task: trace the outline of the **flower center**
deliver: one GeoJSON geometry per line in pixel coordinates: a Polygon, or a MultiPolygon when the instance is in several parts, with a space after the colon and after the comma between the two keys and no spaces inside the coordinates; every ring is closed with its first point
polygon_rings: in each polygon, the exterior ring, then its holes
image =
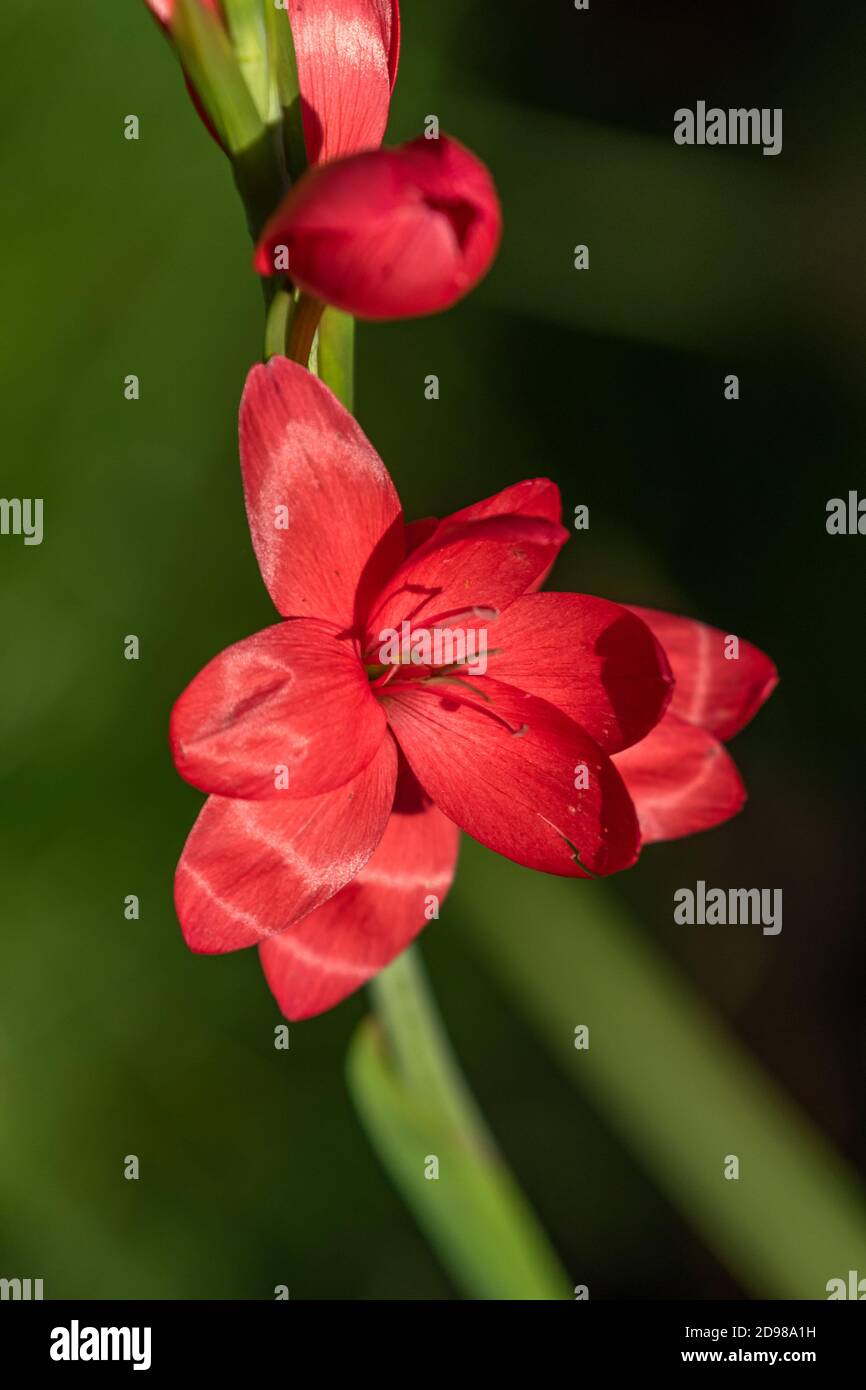
{"type": "Polygon", "coordinates": [[[470,608],[436,614],[425,619],[423,625],[415,626],[408,620],[403,620],[399,629],[383,628],[364,653],[363,659],[368,678],[374,688],[379,689],[399,679],[400,683],[484,675],[489,653],[485,620],[493,621],[500,615],[494,607],[474,606],[470,608]]]}

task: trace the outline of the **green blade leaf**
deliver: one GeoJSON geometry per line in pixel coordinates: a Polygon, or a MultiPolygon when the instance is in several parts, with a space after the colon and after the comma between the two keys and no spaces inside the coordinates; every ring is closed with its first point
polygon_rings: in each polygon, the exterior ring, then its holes
{"type": "Polygon", "coordinates": [[[494,1155],[474,1149],[440,1109],[402,1086],[387,1058],[382,1031],[374,1018],[367,1018],[356,1032],[349,1056],[349,1081],[355,1103],[371,1140],[422,1229],[465,1294],[482,1299],[565,1299],[570,1291],[538,1235],[533,1219],[507,1172],[500,1167],[494,1155]],[[438,1161],[438,1177],[430,1180],[424,1176],[432,1157],[438,1161]]]}
{"type": "Polygon", "coordinates": [[[646,932],[620,907],[613,886],[602,881],[576,884],[518,868],[467,842],[458,879],[449,900],[449,913],[458,913],[492,968],[548,1045],[555,1061],[588,1098],[715,1254],[756,1296],[783,1299],[825,1299],[827,1280],[863,1268],[866,1249],[866,1205],[863,1192],[848,1167],[655,949],[646,932]],[[740,1159],[740,1179],[728,1181],[723,1178],[724,1157],[732,1152],[740,1159]],[[590,1049],[574,1049],[574,1028],[583,1023],[590,1027],[590,1049]]]}

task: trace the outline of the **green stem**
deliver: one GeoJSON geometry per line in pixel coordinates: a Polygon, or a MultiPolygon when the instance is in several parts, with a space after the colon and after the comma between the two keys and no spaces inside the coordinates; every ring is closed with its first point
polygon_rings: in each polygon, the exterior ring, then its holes
{"type": "Polygon", "coordinates": [[[306,368],[309,364],[315,336],[324,308],[322,302],[307,294],[301,293],[295,305],[289,321],[285,353],[291,359],[298,362],[306,368]]]}
{"type": "MultiPolygon", "coordinates": [[[[293,308],[293,293],[282,284],[272,295],[267,311],[264,347],[264,357],[267,362],[273,356],[285,354],[290,320],[293,308]]],[[[266,286],[272,286],[274,282],[267,280],[262,283],[266,286]]]]}
{"type": "Polygon", "coordinates": [[[282,160],[282,153],[277,132],[266,126],[255,141],[233,155],[233,169],[236,186],[245,210],[248,229],[252,240],[256,242],[270,215],[279,203],[287,186],[287,176],[282,160]]]}
{"type": "Polygon", "coordinates": [[[355,322],[353,317],[329,305],[325,310],[319,325],[319,343],[318,373],[350,413],[354,411],[354,360],[355,322]]]}
{"type": "Polygon", "coordinates": [[[494,1141],[462,1073],[446,1033],[426,977],[418,948],[410,947],[371,982],[370,989],[376,1013],[383,1028],[395,1070],[405,1086],[434,1101],[475,1148],[495,1151],[494,1141]]]}
{"type": "Polygon", "coordinates": [[[571,1286],[537,1218],[504,1161],[465,1080],[447,1038],[424,975],[418,948],[412,946],[375,979],[371,987],[376,1016],[364,1020],[353,1041],[348,1060],[349,1084],[362,1121],[382,1161],[459,1290],[472,1299],[560,1301],[571,1297],[571,1286]]]}

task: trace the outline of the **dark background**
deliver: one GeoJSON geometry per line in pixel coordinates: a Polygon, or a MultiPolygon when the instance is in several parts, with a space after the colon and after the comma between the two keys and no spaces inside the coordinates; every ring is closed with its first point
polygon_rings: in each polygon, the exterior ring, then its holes
{"type": "MultiPolygon", "coordinates": [[[[564,0],[532,5],[407,0],[389,141],[415,136],[430,112],[490,164],[504,201],[505,241],[495,269],[475,296],[442,317],[359,329],[357,414],[394,476],[409,516],[445,513],[523,477],[546,474],[561,484],[566,514],[587,503],[591,528],[572,537],[551,584],[692,614],[757,643],[777,661],[782,684],[733,749],[751,794],[745,813],[717,832],[653,849],[602,898],[724,1030],[734,1077],[758,1065],[856,1168],[864,1169],[863,716],[864,538],[826,535],[825,502],[865,484],[863,386],[863,16],[854,4],[593,4],[585,14],[564,0]],[[695,882],[784,889],[784,931],[773,939],[750,927],[682,928],[672,924],[672,891],[695,882]],[[784,150],[677,148],[671,138],[675,108],[707,104],[784,108],[784,150]],[[590,245],[590,272],[573,270],[575,244],[590,245]],[[723,400],[724,376],[740,375],[740,401],[723,400]],[[441,400],[424,400],[424,376],[440,375],[441,400]]],[[[0,1276],[44,1277],[47,1298],[269,1298],[279,1282],[299,1298],[450,1298],[456,1293],[373,1155],[347,1096],[343,1060],[365,998],[292,1030],[288,1053],[272,1047],[278,1015],[252,951],[214,960],[187,953],[171,909],[172,868],[202,798],[175,776],[165,742],[170,704],[216,651],[273,620],[245,530],[236,453],[236,410],[246,370],[261,355],[261,298],[228,168],[192,112],[171,53],[139,0],[78,0],[74,6],[5,0],[0,18],[5,430],[2,495],[45,498],[44,545],[0,537],[3,765],[0,996],[0,1276]],[[125,894],[141,895],[141,921],[124,921],[125,894]],[[127,1153],[140,1155],[141,1181],[122,1180],[127,1153]],[[123,378],[141,376],[141,400],[124,401],[123,378]],[[123,140],[123,117],[140,116],[141,140],[123,140]],[[122,659],[127,633],[140,636],[140,662],[122,659]]],[[[520,871],[468,853],[450,906],[422,942],[440,1005],[476,1093],[571,1275],[597,1298],[708,1298],[790,1293],[691,1213],[685,1168],[689,1117],[668,1158],[634,1135],[603,1081],[576,1088],[539,1021],[497,967],[492,917],[543,972],[549,949],[546,884],[531,911],[520,871]]],[[[568,922],[578,1023],[584,1019],[580,883],[555,897],[568,922]]],[[[832,1275],[803,1236],[797,1296],[819,1296],[832,1275]]],[[[832,1193],[820,1173],[813,1188],[815,1225],[832,1193]]],[[[862,1228],[852,1234],[850,1265],[866,1275],[862,1228]]],[[[668,1098],[677,1078],[660,1065],[652,1083],[668,1098]]]]}

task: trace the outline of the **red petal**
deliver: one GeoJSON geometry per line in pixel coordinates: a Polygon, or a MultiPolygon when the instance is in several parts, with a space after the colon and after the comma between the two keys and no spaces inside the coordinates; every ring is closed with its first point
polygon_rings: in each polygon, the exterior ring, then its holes
{"type": "Polygon", "coordinates": [[[249,801],[211,796],[205,804],[187,840],[175,877],[175,905],[188,946],[201,953],[225,952],[253,945],[283,930],[328,901],[360,872],[382,837],[394,799],[397,759],[394,740],[386,737],[372,762],[351,782],[337,790],[304,800],[249,801]]]}
{"type": "Polygon", "coordinates": [[[420,139],[396,149],[368,152],[312,169],[292,188],[264,228],[253,263],[261,275],[277,274],[276,248],[288,249],[288,272],[295,283],[316,297],[366,319],[388,319],[432,313],[447,308],[470,291],[490,267],[501,236],[501,213],[492,180],[484,165],[454,140],[442,135],[438,140],[420,139]]]}
{"type": "Polygon", "coordinates": [[[399,499],[386,469],[353,418],[319,380],[298,364],[276,356],[265,366],[254,366],[247,379],[240,411],[240,450],[247,510],[255,549],[265,583],[279,611],[285,616],[309,616],[326,619],[348,630],[356,623],[356,608],[361,613],[403,556],[403,529],[399,499]],[[278,529],[277,521],[285,519],[279,508],[288,508],[288,529],[278,529]]]}
{"type": "Polygon", "coordinates": [[[613,764],[582,729],[548,703],[497,681],[481,678],[466,686],[405,686],[384,699],[389,721],[418,780],[448,818],[489,847],[526,866],[565,876],[585,876],[582,865],[595,874],[609,874],[634,862],[638,848],[638,831],[633,805],[613,764]],[[586,768],[587,787],[576,791],[577,769],[586,768]]]}
{"type": "Polygon", "coordinates": [[[355,991],[400,953],[426,924],[427,897],[434,894],[441,904],[451,885],[457,856],[459,832],[426,798],[420,798],[412,812],[394,811],[382,839],[369,862],[346,888],[300,923],[259,946],[266,980],[286,1018],[297,1020],[319,1014],[355,991]]]}
{"type": "Polygon", "coordinates": [[[729,739],[750,721],[778,683],[776,666],[764,653],[744,640],[739,638],[739,656],[735,659],[725,658],[726,633],[708,625],[672,614],[630,605],[633,611],[647,623],[664,648],[670,662],[676,684],[670,708],[671,712],[690,723],[703,727],[723,740],[729,739]]]}
{"type": "Polygon", "coordinates": [[[441,524],[446,525],[460,521],[478,520],[497,515],[518,515],[545,519],[562,523],[562,507],[559,487],[547,478],[535,478],[514,484],[483,500],[461,509],[443,519],[441,524]]]}
{"type": "Polygon", "coordinates": [[[337,638],[333,630],[314,620],[298,619],[271,627],[230,647],[209,663],[194,679],[176,703],[171,718],[171,745],[179,774],[201,790],[225,796],[246,798],[309,797],[330,791],[355,777],[373,758],[385,734],[386,722],[353,643],[337,638]],[[277,768],[287,768],[288,786],[280,790],[277,768]]]}
{"type": "Polygon", "coordinates": [[[289,0],[289,13],[297,61],[307,155],[312,164],[380,146],[387,125],[391,93],[396,75],[400,33],[398,0],[289,0]]]}
{"type": "Polygon", "coordinates": [[[587,595],[544,593],[518,598],[487,630],[487,674],[538,696],[557,707],[577,723],[609,754],[638,741],[657,723],[670,699],[672,679],[665,655],[645,624],[621,605],[587,595]]]}
{"type": "Polygon", "coordinates": [[[746,792],[736,766],[721,743],[707,731],[685,722],[669,711],[646,738],[615,756],[614,761],[636,806],[642,839],[645,843],[678,838],[714,827],[739,812],[746,798],[746,792]]]}
{"type": "MultiPolygon", "coordinates": [[[[547,519],[562,524],[562,507],[559,489],[552,481],[544,478],[523,481],[508,487],[488,498],[460,510],[443,519],[441,523],[443,527],[458,521],[477,520],[496,515],[517,515],[547,519]]],[[[528,591],[535,591],[543,586],[557,557],[552,555],[551,561],[528,587],[528,591]]],[[[562,537],[558,551],[568,538],[568,531],[562,530],[562,537]]]]}
{"type": "MultiPolygon", "coordinates": [[[[493,516],[481,521],[460,522],[437,529],[431,540],[415,549],[390,578],[371,608],[367,624],[369,639],[378,640],[383,629],[398,629],[405,618],[420,627],[445,614],[461,614],[474,607],[501,611],[522,594],[549,565],[566,537],[562,527],[546,520],[509,516],[493,516]]],[[[486,619],[466,620],[450,623],[467,631],[486,625],[486,619]]]]}
{"type": "MultiPolygon", "coordinates": [[[[447,527],[456,522],[479,520],[494,516],[512,515],[544,519],[560,523],[562,510],[559,488],[548,479],[533,479],[513,485],[488,498],[459,510],[442,519],[427,518],[406,524],[406,551],[407,555],[431,538],[440,526],[447,527]]],[[[564,530],[561,534],[561,545],[568,537],[564,530]]],[[[537,580],[529,587],[534,589],[542,580],[537,580]]]]}
{"type": "Polygon", "coordinates": [[[405,549],[407,555],[428,541],[437,530],[439,523],[438,518],[424,518],[405,524],[405,549]]]}

